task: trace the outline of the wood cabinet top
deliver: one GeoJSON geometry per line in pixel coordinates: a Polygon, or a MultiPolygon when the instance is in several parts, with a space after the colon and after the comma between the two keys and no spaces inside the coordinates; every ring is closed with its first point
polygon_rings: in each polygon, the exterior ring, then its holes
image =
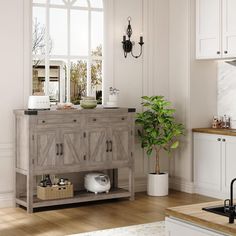
{"type": "Polygon", "coordinates": [[[166,215],[170,216],[192,223],[201,227],[206,227],[206,228],[214,230],[231,235],[236,235],[236,224],[229,224],[228,221],[228,217],[223,216],[212,213],[205,211],[202,210],[203,207],[218,206],[220,206],[224,204],[223,200],[219,201],[204,203],[191,205],[169,208],[166,211],[166,215]]]}
{"type": "Polygon", "coordinates": [[[101,107],[97,107],[99,108],[91,109],[84,109],[80,108],[72,109],[67,109],[55,110],[57,109],[49,110],[26,110],[22,109],[14,110],[14,113],[17,115],[57,115],[70,114],[109,114],[114,113],[118,114],[123,113],[135,113],[137,109],[133,108],[118,108],[110,109],[112,108],[107,109],[107,108],[105,109],[101,107]]]}
{"type": "Polygon", "coordinates": [[[236,129],[223,129],[207,128],[195,128],[191,130],[194,132],[199,133],[214,134],[221,135],[236,136],[236,129]]]}

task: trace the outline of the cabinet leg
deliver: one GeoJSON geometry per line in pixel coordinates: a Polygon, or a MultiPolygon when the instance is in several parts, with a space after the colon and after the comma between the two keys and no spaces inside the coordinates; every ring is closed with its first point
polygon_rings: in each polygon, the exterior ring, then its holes
{"type": "Polygon", "coordinates": [[[27,213],[33,213],[33,183],[34,177],[29,175],[28,173],[27,178],[27,213]]]}
{"type": "Polygon", "coordinates": [[[113,169],[113,174],[112,172],[113,180],[113,188],[118,188],[118,169],[113,169]]]}
{"type": "Polygon", "coordinates": [[[131,194],[130,199],[131,201],[135,200],[134,184],[134,170],[135,169],[131,168],[129,170],[129,190],[131,194]]]}

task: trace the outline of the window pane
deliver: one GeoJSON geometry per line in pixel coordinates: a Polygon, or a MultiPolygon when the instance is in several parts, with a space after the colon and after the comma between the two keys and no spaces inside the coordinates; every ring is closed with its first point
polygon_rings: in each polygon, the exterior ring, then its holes
{"type": "Polygon", "coordinates": [[[34,3],[46,4],[46,0],[33,0],[33,4],[34,3]]]}
{"type": "Polygon", "coordinates": [[[90,0],[91,7],[96,8],[103,8],[103,0],[90,0]]]}
{"type": "Polygon", "coordinates": [[[45,93],[45,64],[44,60],[36,59],[35,58],[32,62],[32,75],[33,79],[32,84],[33,89],[32,94],[35,95],[44,95],[45,93]]]}
{"type": "Polygon", "coordinates": [[[87,0],[78,0],[72,5],[76,6],[83,7],[88,7],[88,5],[87,0]]]}
{"type": "Polygon", "coordinates": [[[71,10],[71,54],[73,55],[77,55],[84,56],[88,55],[88,11],[75,10],[71,10]]]}
{"type": "Polygon", "coordinates": [[[46,9],[43,7],[33,7],[33,12],[32,19],[33,17],[32,36],[32,53],[36,55],[44,55],[45,53],[45,49],[46,31],[46,9]]]}
{"type": "Polygon", "coordinates": [[[55,55],[66,55],[67,53],[67,10],[65,9],[57,9],[51,8],[50,11],[50,40],[52,45],[51,49],[50,54],[55,55]]]}
{"type": "Polygon", "coordinates": [[[95,60],[92,62],[91,69],[91,76],[92,94],[97,97],[95,98],[97,99],[99,104],[103,103],[102,102],[102,60],[95,60]]]}
{"type": "Polygon", "coordinates": [[[71,65],[70,74],[70,88],[71,102],[75,104],[79,104],[81,97],[86,96],[87,82],[87,61],[83,60],[74,60],[76,61],[71,61],[70,67],[71,65]]]}
{"type": "Polygon", "coordinates": [[[50,60],[50,77],[48,89],[50,98],[50,101],[53,102],[65,101],[65,97],[66,79],[66,61],[59,59],[52,59],[54,60],[50,60]]]}
{"type": "Polygon", "coordinates": [[[65,3],[64,4],[63,0],[50,0],[50,4],[59,5],[64,5],[65,3]]]}
{"type": "Polygon", "coordinates": [[[92,12],[91,15],[91,39],[92,55],[101,56],[102,56],[102,51],[103,33],[103,13],[101,12],[92,12]]]}

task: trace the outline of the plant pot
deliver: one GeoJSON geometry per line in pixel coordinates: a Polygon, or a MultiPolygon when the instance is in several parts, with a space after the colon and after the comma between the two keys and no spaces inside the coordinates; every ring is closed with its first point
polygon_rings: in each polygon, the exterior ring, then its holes
{"type": "Polygon", "coordinates": [[[151,196],[164,196],[168,195],[169,183],[168,173],[154,174],[156,173],[151,173],[149,174],[148,175],[148,179],[147,194],[151,196]]]}

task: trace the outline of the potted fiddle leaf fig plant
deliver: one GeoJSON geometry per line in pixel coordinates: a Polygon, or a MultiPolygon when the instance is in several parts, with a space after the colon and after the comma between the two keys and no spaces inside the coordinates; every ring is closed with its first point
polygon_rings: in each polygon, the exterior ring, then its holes
{"type": "Polygon", "coordinates": [[[154,152],[155,158],[155,173],[148,173],[148,184],[147,189],[148,195],[155,196],[163,196],[168,195],[168,173],[161,172],[160,165],[160,152],[163,150],[169,153],[173,150],[179,147],[178,137],[184,134],[184,126],[176,121],[174,115],[175,109],[170,109],[171,103],[166,100],[163,96],[143,96],[142,99],[143,99],[142,106],[144,107],[145,111],[138,113],[136,119],[136,123],[140,126],[141,130],[137,130],[141,141],[142,148],[144,148],[146,152],[148,157],[151,157],[154,152]]]}

